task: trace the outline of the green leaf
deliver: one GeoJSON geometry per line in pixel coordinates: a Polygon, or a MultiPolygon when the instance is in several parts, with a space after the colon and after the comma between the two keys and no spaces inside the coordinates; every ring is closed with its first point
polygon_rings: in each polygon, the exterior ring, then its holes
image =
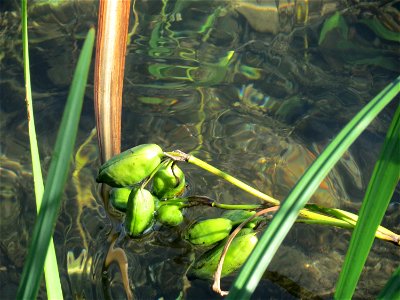
{"type": "Polygon", "coordinates": [[[372,17],[374,18],[370,18],[361,20],[361,24],[362,23],[366,25],[372,30],[373,30],[375,34],[381,38],[391,41],[396,42],[400,42],[400,36],[398,32],[394,32],[386,28],[376,16],[372,17]]]}
{"type": "Polygon", "coordinates": [[[359,278],[368,255],[373,243],[376,230],[380,224],[394,191],[399,178],[400,166],[399,158],[400,148],[400,106],[398,106],[390,127],[387,133],[380,157],[376,164],[365,195],[360,211],[358,220],[351,239],[349,247],[342,270],[340,274],[335,295],[335,299],[350,299],[354,292],[359,278]]]}
{"type": "Polygon", "coordinates": [[[400,267],[398,267],[394,272],[391,277],[386,284],[384,288],[378,296],[377,300],[383,300],[400,299],[400,267]]]}
{"type": "Polygon", "coordinates": [[[45,257],[49,246],[49,242],[53,233],[61,202],[61,198],[66,180],[74,146],[81,112],[85,89],[90,65],[94,41],[95,33],[93,27],[89,31],[82,49],[75,72],[60,127],[46,183],[41,207],[33,231],[27,259],[24,265],[22,276],[17,295],[17,299],[35,299],[37,295],[42,274],[45,257]]]}
{"type": "MultiPolygon", "coordinates": [[[[28,130],[29,136],[33,178],[37,211],[39,214],[40,206],[41,206],[44,188],[40,159],[36,134],[33,107],[32,94],[31,90],[30,73],[28,38],[27,19],[27,0],[22,0],[21,7],[22,36],[24,67],[24,73],[26,92],[26,102],[28,117],[28,130]]],[[[53,239],[51,238],[45,261],[44,268],[46,286],[47,294],[49,299],[63,299],[62,291],[54,244],[53,239]]]]}
{"type": "Polygon", "coordinates": [[[158,105],[163,103],[163,99],[158,97],[152,97],[140,96],[142,97],[138,97],[138,100],[143,103],[148,104],[158,105]]]}
{"type": "Polygon", "coordinates": [[[371,123],[378,114],[398,93],[400,89],[400,77],[398,77],[373,99],[355,116],[326,148],[307,170],[300,179],[281,206],[279,210],[275,215],[267,229],[264,233],[233,284],[228,299],[248,299],[256,288],[262,276],[277,250],[296,220],[299,212],[304,206],[326,176],[343,154],[368,125],[371,123]]]}
{"type": "Polygon", "coordinates": [[[318,43],[320,45],[324,42],[328,34],[329,33],[336,29],[339,30],[340,35],[346,40],[347,39],[348,31],[348,27],[342,15],[338,12],[334,14],[325,21],[320,33],[320,35],[318,43]]]}

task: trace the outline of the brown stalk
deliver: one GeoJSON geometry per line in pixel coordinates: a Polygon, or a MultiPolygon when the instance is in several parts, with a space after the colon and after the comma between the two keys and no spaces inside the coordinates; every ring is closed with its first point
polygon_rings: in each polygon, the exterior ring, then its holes
{"type": "Polygon", "coordinates": [[[275,206],[273,207],[267,208],[260,211],[255,214],[247,219],[238,226],[230,235],[223,249],[217,268],[216,272],[214,274],[214,281],[212,287],[213,291],[217,293],[222,296],[224,296],[228,295],[228,291],[222,291],[220,286],[222,270],[225,257],[228,250],[233,240],[243,227],[252,220],[257,217],[268,213],[277,211],[279,208],[279,206],[275,206]]]}
{"type": "Polygon", "coordinates": [[[94,97],[97,132],[101,158],[101,163],[103,163],[113,156],[120,153],[121,137],[121,123],[122,95],[124,75],[126,47],[127,42],[130,7],[130,0],[100,0],[99,6],[98,23],[98,32],[96,44],[96,56],[94,86],[94,97]]]}
{"type": "MultiPolygon", "coordinates": [[[[113,156],[120,153],[121,149],[121,131],[122,97],[126,50],[130,10],[130,0],[100,0],[99,4],[98,21],[98,31],[96,43],[96,55],[94,81],[94,97],[96,124],[101,163],[102,164],[113,156]]],[[[114,241],[110,246],[105,263],[105,268],[113,261],[117,262],[119,266],[123,280],[126,293],[128,299],[133,299],[129,285],[128,266],[128,260],[123,250],[119,248],[113,249],[114,241]]],[[[102,187],[102,194],[104,202],[107,208],[108,202],[108,193],[107,188],[104,184],[102,187]]]]}
{"type": "Polygon", "coordinates": [[[128,259],[126,255],[124,250],[118,247],[114,248],[117,239],[116,235],[111,238],[113,239],[111,245],[109,246],[108,253],[107,253],[104,265],[105,268],[108,268],[112,262],[115,262],[119,266],[121,273],[123,283],[126,294],[128,300],[132,300],[133,299],[133,295],[129,285],[128,264],[128,259]]]}

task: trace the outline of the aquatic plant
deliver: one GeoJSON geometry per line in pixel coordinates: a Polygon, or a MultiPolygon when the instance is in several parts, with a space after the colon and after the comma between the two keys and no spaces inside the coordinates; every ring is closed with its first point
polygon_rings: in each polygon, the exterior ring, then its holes
{"type": "MultiPolygon", "coordinates": [[[[383,238],[377,233],[381,233],[396,244],[400,244],[399,236],[379,226],[399,178],[399,162],[397,157],[399,150],[400,114],[400,108],[397,109],[387,136],[382,153],[373,175],[361,210],[360,217],[338,209],[329,209],[313,205],[305,205],[321,182],[349,147],[376,117],[383,108],[388,105],[399,92],[400,86],[400,76],[384,89],[359,112],[327,147],[304,174],[282,205],[276,200],[245,184],[234,177],[220,170],[191,155],[186,154],[180,151],[164,152],[166,159],[189,162],[223,178],[233,184],[273,205],[280,207],[234,284],[231,295],[232,299],[245,299],[249,298],[269,263],[288,232],[298,218],[306,218],[305,222],[337,226],[348,228],[356,227],[342,274],[339,280],[336,298],[351,297],[372,243],[374,236],[383,238]],[[328,215],[331,219],[327,221],[321,213],[328,215]],[[309,211],[318,211],[317,215],[308,214],[309,211]]],[[[199,244],[211,245],[227,236],[233,227],[227,228],[224,222],[221,231],[218,226],[203,226],[199,231],[199,244]],[[219,236],[216,241],[213,236],[219,236]]],[[[197,224],[194,228],[200,227],[203,223],[214,221],[214,218],[197,224]]],[[[188,238],[192,243],[195,239],[189,234],[188,238]]],[[[221,222],[218,218],[215,222],[221,222]]],[[[225,293],[218,290],[221,294],[225,293]]]]}
{"type": "MultiPolygon", "coordinates": [[[[349,228],[356,226],[354,234],[355,246],[350,246],[349,255],[344,266],[344,275],[339,279],[337,297],[351,297],[360,272],[393,191],[393,186],[398,180],[398,161],[395,156],[398,151],[399,121],[399,108],[396,113],[388,133],[387,141],[367,192],[359,220],[345,212],[334,209],[327,209],[316,206],[307,206],[306,202],[319,184],[343,153],[363,130],[376,116],[399,92],[399,78],[385,89],[360,112],[338,136],[303,176],[282,206],[279,201],[250,187],[228,174],[219,170],[195,157],[174,151],[163,153],[169,158],[187,161],[223,178],[247,191],[252,194],[265,200],[279,210],[265,232],[259,244],[240,274],[233,287],[230,297],[243,299],[250,297],[252,291],[284,237],[300,214],[301,221],[314,220],[327,224],[349,228]],[[385,189],[385,197],[376,191],[382,191],[382,183],[390,183],[385,189]],[[363,250],[363,254],[357,261],[350,256],[363,250]],[[372,210],[377,213],[372,223],[369,212],[372,210]],[[242,280],[241,274],[247,272],[249,279],[242,280]],[[315,215],[320,213],[325,213],[326,219],[315,215]],[[342,287],[343,283],[350,283],[348,288],[342,287]],[[349,263],[356,261],[356,268],[349,263]],[[246,266],[253,261],[253,268],[246,266]],[[380,197],[380,202],[373,202],[380,197]],[[300,211],[305,206],[308,210],[300,211]],[[363,238],[357,239],[357,235],[363,238]]],[[[31,250],[24,272],[19,291],[18,298],[33,297],[37,292],[42,266],[38,263],[34,264],[29,261],[33,260],[31,250]]],[[[54,175],[53,170],[60,169],[68,170],[68,161],[71,153],[61,151],[62,145],[57,139],[55,153],[60,156],[60,164],[52,163],[46,188],[52,187],[52,177],[59,181],[57,185],[61,189],[65,180],[65,175],[54,175]]],[[[59,202],[51,212],[45,202],[38,218],[39,222],[35,227],[35,234],[40,235],[51,234],[59,202]],[[44,220],[49,221],[50,229],[46,230],[39,229],[44,220]]],[[[190,199],[173,198],[161,204],[156,202],[152,211],[156,211],[157,206],[173,208],[174,213],[179,212],[182,207],[194,205],[190,199]]],[[[262,206],[220,204],[215,202],[197,199],[197,204],[203,204],[228,209],[239,209],[260,210],[262,206]]],[[[92,29],[88,35],[87,41],[82,52],[86,54],[87,67],[90,62],[89,56],[93,42],[94,33],[92,29]]],[[[38,245],[36,249],[37,253],[45,253],[47,237],[43,237],[43,244],[35,243],[36,235],[33,238],[33,245],[38,245]]],[[[73,147],[75,125],[71,124],[72,131],[60,132],[60,137],[69,133],[69,146],[73,147]]],[[[218,251],[211,252],[213,259],[213,270],[218,262],[214,253],[218,252],[218,256],[223,256],[222,245],[220,242],[217,246],[218,251]]],[[[76,124],[80,114],[79,107],[75,112],[75,119],[69,115],[67,106],[65,119],[76,124]]],[[[149,222],[145,222],[140,231],[145,230],[149,222]]],[[[52,193],[59,199],[59,191],[52,193]]],[[[67,129],[63,118],[62,128],[67,129]]],[[[70,91],[74,89],[75,77],[70,91]]],[[[81,89],[85,84],[86,78],[82,82],[81,89]]],[[[248,222],[244,217],[242,224],[248,222]]],[[[207,267],[207,276],[211,272],[207,267]]],[[[144,184],[148,183],[148,179],[145,179],[144,184]]],[[[78,65],[80,67],[81,59],[78,65]]]]}
{"type": "MultiPolygon", "coordinates": [[[[21,8],[22,34],[23,55],[24,63],[24,75],[26,91],[26,100],[28,119],[28,129],[30,144],[35,194],[37,213],[39,212],[42,202],[44,187],[40,161],[38,146],[36,134],[32,98],[30,75],[29,53],[28,40],[27,17],[27,1],[23,0],[21,8]]],[[[47,292],[49,298],[59,299],[63,298],[54,244],[53,240],[51,237],[49,244],[44,266],[45,279],[47,292]]]]}
{"type": "MultiPolygon", "coordinates": [[[[346,150],[386,105],[390,103],[400,90],[400,76],[384,89],[359,112],[326,148],[303,175],[286,199],[284,203],[261,238],[258,244],[234,282],[229,299],[248,299],[251,295],[272,258],[296,219],[299,212],[309,199],[320,183],[346,150]]],[[[348,256],[345,262],[344,271],[339,280],[339,289],[336,295],[339,299],[343,297],[351,297],[372,243],[376,228],[380,223],[399,179],[399,164],[398,157],[400,132],[399,127],[400,107],[394,117],[385,142],[383,151],[374,172],[367,191],[351,244],[348,256]],[[378,172],[388,171],[387,178],[381,182],[378,172]],[[362,251],[362,255],[355,261],[355,251],[362,251]],[[381,165],[385,160],[388,165],[386,167],[381,165]],[[383,191],[379,196],[377,191],[383,191]]]]}
{"type": "Polygon", "coordinates": [[[28,107],[28,120],[30,120],[30,134],[32,158],[35,176],[35,192],[38,206],[40,207],[31,238],[28,255],[26,259],[17,295],[17,299],[35,299],[38,291],[48,248],[52,260],[46,263],[46,284],[49,298],[62,298],[62,293],[53,246],[49,245],[54,229],[61,202],[61,197],[68,173],[70,160],[75,142],[82,106],[91,59],[95,33],[94,29],[90,29],[87,36],[75,71],[59,131],[45,187],[43,193],[43,185],[41,181],[40,162],[37,152],[37,144],[33,122],[34,118],[32,107],[30,84],[27,27],[27,5],[26,0],[22,0],[22,10],[24,57],[24,66],[26,83],[28,107]]]}

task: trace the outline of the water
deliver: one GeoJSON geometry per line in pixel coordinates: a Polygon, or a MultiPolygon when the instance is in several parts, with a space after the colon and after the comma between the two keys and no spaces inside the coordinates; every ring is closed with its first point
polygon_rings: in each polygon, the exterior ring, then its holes
{"type": "MultiPolygon", "coordinates": [[[[378,7],[374,0],[357,5],[357,1],[346,1],[348,6],[336,1],[310,1],[307,18],[303,1],[281,1],[279,14],[268,1],[261,1],[257,9],[238,1],[155,1],[136,1],[135,13],[139,16],[136,32],[130,36],[127,54],[123,101],[122,150],[143,143],[156,143],[166,150],[180,149],[189,152],[279,199],[283,199],[307,167],[355,113],[392,80],[398,76],[399,49],[397,42],[376,33],[365,24],[376,17],[394,31],[398,30],[399,4],[395,1],[378,7]],[[323,21],[333,14],[333,10],[340,10],[346,25],[327,34],[325,40],[320,38],[323,21]]],[[[93,106],[93,78],[91,74],[80,124],[75,155],[54,237],[66,299],[79,298],[124,299],[126,283],[136,299],[174,299],[181,295],[187,299],[219,298],[209,289],[209,282],[199,280],[187,281],[185,271],[199,252],[180,239],[182,232],[189,223],[203,215],[217,216],[222,212],[211,209],[187,209],[185,223],[174,229],[156,226],[155,230],[140,239],[130,239],[121,232],[123,216],[102,203],[94,178],[99,166],[97,143],[91,134],[95,124],[93,106]],[[129,282],[124,281],[123,272],[126,261],[129,282]]],[[[7,1],[1,8],[1,146],[1,296],[14,299],[20,276],[35,215],[34,199],[25,107],[18,7],[13,1],[7,1]]],[[[46,6],[31,7],[29,18],[31,69],[35,117],[44,177],[47,172],[68,89],[83,40],[89,26],[97,23],[97,3],[88,1],[72,2],[59,8],[46,6]]],[[[298,224],[292,230],[277,254],[254,295],[254,299],[331,298],[351,233],[342,229],[298,224]]],[[[387,107],[354,144],[322,184],[312,199],[314,203],[357,211],[398,100],[387,107]]],[[[375,298],[400,260],[398,249],[393,245],[376,240],[356,292],[355,299],[375,298]]],[[[191,165],[182,165],[189,184],[187,194],[206,195],[221,202],[258,204],[258,200],[191,165]]],[[[397,189],[383,221],[384,225],[396,232],[400,232],[399,193],[397,189]]],[[[228,289],[233,280],[233,276],[223,279],[223,288],[228,289]]],[[[40,297],[46,297],[42,287],[40,297]]]]}

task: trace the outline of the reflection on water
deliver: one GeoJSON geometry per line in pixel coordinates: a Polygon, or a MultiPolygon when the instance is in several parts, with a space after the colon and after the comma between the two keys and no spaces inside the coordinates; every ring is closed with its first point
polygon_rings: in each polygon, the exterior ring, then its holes
{"type": "MultiPolygon", "coordinates": [[[[127,55],[123,107],[123,149],[142,143],[157,143],[167,150],[179,149],[190,152],[275,197],[282,200],[308,166],[355,113],[398,74],[399,3],[395,0],[379,6],[373,0],[360,4],[356,1],[208,1],[135,1],[127,55]],[[323,22],[329,19],[335,26],[327,27],[323,22]]],[[[210,291],[208,282],[186,279],[185,272],[195,256],[201,252],[181,240],[182,232],[189,223],[201,215],[217,216],[220,212],[209,209],[187,209],[185,223],[173,229],[155,225],[155,230],[139,239],[129,239],[123,232],[123,216],[102,202],[94,177],[99,166],[97,147],[91,131],[95,125],[92,98],[92,84],[89,83],[69,182],[54,236],[66,299],[79,298],[119,299],[126,297],[127,286],[137,299],[176,298],[180,295],[188,299],[218,298],[210,291]]],[[[9,0],[1,9],[1,118],[1,171],[0,175],[1,217],[1,294],[12,299],[16,293],[35,213],[25,107],[18,8],[9,0]]],[[[39,0],[30,7],[29,27],[34,107],[44,175],[47,171],[69,84],[83,38],[89,26],[97,23],[97,2],[75,1],[53,6],[39,0]]],[[[345,230],[300,224],[291,231],[256,291],[254,298],[285,299],[331,297],[351,234],[345,230]]],[[[357,141],[323,182],[312,199],[315,203],[356,211],[362,198],[396,103],[388,107],[357,141]]],[[[395,268],[394,262],[400,259],[397,249],[389,244],[376,240],[356,293],[356,298],[374,298],[395,268]]],[[[256,202],[259,201],[192,166],[183,165],[189,185],[187,194],[202,194],[226,202],[256,202]]],[[[396,191],[383,223],[393,231],[400,231],[400,194],[396,191]]],[[[222,282],[226,290],[232,282],[232,276],[222,282]]]]}

